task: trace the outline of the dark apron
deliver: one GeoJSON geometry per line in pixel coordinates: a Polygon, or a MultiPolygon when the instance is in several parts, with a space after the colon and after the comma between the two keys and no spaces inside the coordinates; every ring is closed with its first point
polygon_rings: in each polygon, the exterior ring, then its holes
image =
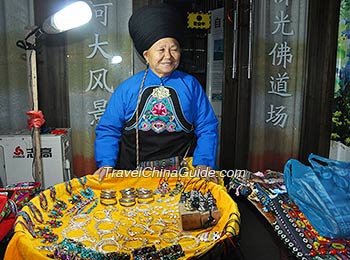
{"type": "MultiPolygon", "coordinates": [[[[146,89],[142,94],[139,107],[139,129],[138,133],[139,137],[139,162],[147,162],[161,160],[169,162],[174,161],[173,157],[181,157],[185,155],[190,145],[192,146],[187,156],[191,156],[195,147],[193,127],[185,118],[181,109],[178,96],[172,88],[165,88],[161,86],[154,86],[146,89]],[[156,95],[153,93],[158,93],[160,89],[171,95],[156,95]]],[[[118,159],[117,168],[129,170],[136,169],[136,135],[135,131],[136,119],[136,112],[133,117],[125,124],[120,142],[120,150],[118,159]]]]}

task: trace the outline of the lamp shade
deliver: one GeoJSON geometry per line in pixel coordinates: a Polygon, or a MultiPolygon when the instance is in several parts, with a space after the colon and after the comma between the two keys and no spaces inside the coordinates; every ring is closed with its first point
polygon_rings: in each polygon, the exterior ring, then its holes
{"type": "Polygon", "coordinates": [[[41,27],[42,32],[49,34],[55,34],[59,33],[78,27],[87,23],[91,20],[92,16],[92,11],[90,5],[83,1],[77,1],[65,7],[51,16],[46,19],[41,27]]]}

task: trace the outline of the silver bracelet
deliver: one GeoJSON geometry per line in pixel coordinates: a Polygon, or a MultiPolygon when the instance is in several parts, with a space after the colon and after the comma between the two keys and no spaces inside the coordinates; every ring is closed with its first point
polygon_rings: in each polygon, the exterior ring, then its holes
{"type": "Polygon", "coordinates": [[[113,251],[109,251],[102,249],[106,246],[114,246],[118,248],[112,252],[120,250],[120,245],[113,239],[102,239],[96,244],[95,249],[97,251],[105,254],[108,253],[109,253],[113,251]]]}
{"type": "Polygon", "coordinates": [[[87,214],[78,214],[71,218],[70,223],[70,225],[81,228],[82,227],[87,226],[91,219],[89,215],[87,214]]]}
{"type": "Polygon", "coordinates": [[[101,237],[103,235],[110,233],[114,233],[118,228],[118,223],[110,219],[103,219],[103,220],[96,222],[95,227],[99,236],[101,237]],[[103,224],[112,225],[112,228],[108,227],[106,228],[102,228],[99,226],[103,224]]]}
{"type": "Polygon", "coordinates": [[[87,230],[83,229],[79,226],[67,226],[62,232],[62,236],[65,238],[69,238],[75,240],[76,240],[83,236],[87,236],[86,231],[87,230]],[[81,234],[77,235],[77,237],[68,236],[68,234],[71,232],[75,232],[73,231],[83,232],[82,236],[81,234]]]}
{"type": "Polygon", "coordinates": [[[127,229],[127,233],[131,236],[133,237],[137,235],[143,235],[145,234],[147,229],[146,228],[144,225],[140,224],[135,224],[133,225],[128,228],[127,229]],[[141,229],[141,231],[135,230],[136,229],[141,229]]]}
{"type": "Polygon", "coordinates": [[[131,251],[136,248],[141,248],[146,246],[148,242],[148,239],[144,238],[125,238],[122,244],[121,245],[121,246],[124,250],[131,251]],[[127,243],[131,243],[136,241],[141,241],[141,245],[135,246],[136,247],[127,246],[127,243]]]}

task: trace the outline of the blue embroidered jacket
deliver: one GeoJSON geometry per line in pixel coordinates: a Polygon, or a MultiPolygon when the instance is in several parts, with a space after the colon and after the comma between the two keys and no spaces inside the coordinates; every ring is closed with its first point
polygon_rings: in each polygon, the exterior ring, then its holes
{"type": "MultiPolygon", "coordinates": [[[[205,165],[215,168],[218,134],[218,121],[207,97],[201,85],[193,76],[177,70],[166,77],[160,78],[149,68],[143,87],[139,111],[139,137],[140,143],[139,148],[141,161],[148,160],[162,159],[172,156],[183,156],[190,142],[187,137],[194,133],[196,140],[191,146],[195,146],[193,153],[193,165],[205,165]],[[180,137],[183,142],[179,141],[180,137]]],[[[135,123],[136,105],[144,71],[142,71],[121,83],[110,98],[105,112],[96,128],[95,157],[97,167],[106,166],[116,167],[120,153],[126,153],[125,158],[133,157],[126,165],[119,162],[118,166],[122,165],[122,169],[136,169],[135,158],[135,123]],[[128,150],[132,154],[127,154],[128,150]]]]}

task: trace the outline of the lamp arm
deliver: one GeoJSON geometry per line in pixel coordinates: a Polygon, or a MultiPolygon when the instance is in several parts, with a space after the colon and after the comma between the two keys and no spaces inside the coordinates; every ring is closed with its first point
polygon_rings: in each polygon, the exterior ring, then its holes
{"type": "Polygon", "coordinates": [[[36,27],[35,29],[28,33],[24,40],[19,40],[16,42],[16,46],[25,50],[34,50],[37,48],[36,39],[38,39],[43,33],[41,27],[36,27]]]}

